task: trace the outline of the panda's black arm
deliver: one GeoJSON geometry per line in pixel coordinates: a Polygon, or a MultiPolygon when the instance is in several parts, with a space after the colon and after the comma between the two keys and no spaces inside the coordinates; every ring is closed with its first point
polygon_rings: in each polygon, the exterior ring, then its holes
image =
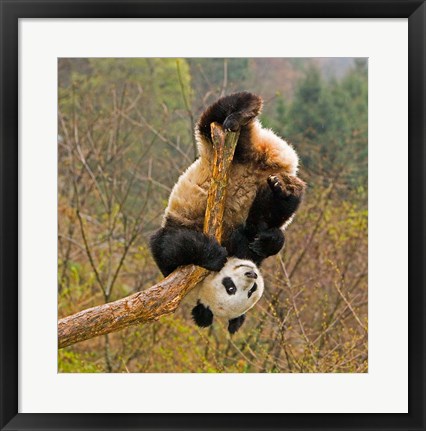
{"type": "Polygon", "coordinates": [[[268,257],[277,254],[283,247],[285,240],[282,230],[278,228],[267,228],[263,230],[255,230],[253,226],[242,225],[238,229],[234,230],[225,245],[229,255],[237,257],[241,259],[247,259],[259,265],[268,257]]]}
{"type": "Polygon", "coordinates": [[[158,230],[151,238],[150,245],[153,256],[162,273],[166,276],[173,272],[178,266],[193,264],[197,265],[212,271],[218,271],[225,265],[228,253],[225,248],[220,245],[215,238],[209,236],[201,232],[186,228],[168,227],[167,226],[158,230]]]}

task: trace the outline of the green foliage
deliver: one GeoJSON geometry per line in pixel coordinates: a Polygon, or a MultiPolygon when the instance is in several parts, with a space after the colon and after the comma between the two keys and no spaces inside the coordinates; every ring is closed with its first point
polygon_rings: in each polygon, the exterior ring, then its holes
{"type": "Polygon", "coordinates": [[[273,124],[278,132],[284,136],[288,136],[293,144],[297,147],[302,159],[302,165],[309,175],[320,177],[324,180],[340,176],[342,181],[349,187],[360,186],[367,188],[367,118],[368,114],[367,95],[367,69],[366,62],[358,59],[354,67],[340,80],[333,79],[329,81],[322,76],[318,68],[312,65],[306,70],[305,75],[298,84],[294,99],[288,108],[280,98],[276,104],[276,119],[273,124]]]}
{"type": "Polygon", "coordinates": [[[102,372],[102,366],[99,365],[93,362],[93,359],[97,356],[94,353],[90,354],[83,354],[77,353],[73,351],[63,349],[58,351],[58,372],[63,373],[91,373],[102,372]]]}
{"type": "MultiPolygon", "coordinates": [[[[121,139],[130,140],[135,147],[135,155],[140,148],[141,142],[140,129],[136,129],[118,118],[119,111],[126,111],[126,98],[132,98],[136,103],[134,109],[138,112],[132,112],[134,121],[140,123],[142,118],[149,123],[151,127],[161,130],[166,121],[168,125],[167,132],[174,136],[182,135],[183,130],[185,139],[192,134],[186,121],[181,118],[179,111],[185,109],[182,94],[181,81],[187,98],[191,101],[191,78],[189,72],[189,66],[186,60],[169,58],[147,58],[143,59],[123,58],[92,58],[87,60],[84,68],[79,64],[72,63],[64,78],[60,79],[59,96],[61,110],[65,116],[74,116],[77,109],[80,114],[85,111],[85,116],[79,116],[80,127],[92,130],[97,123],[107,121],[112,117],[117,121],[121,121],[121,139]],[[180,80],[178,75],[177,62],[179,62],[180,74],[180,80]]],[[[105,132],[105,123],[102,128],[92,139],[100,139],[105,132]]]]}

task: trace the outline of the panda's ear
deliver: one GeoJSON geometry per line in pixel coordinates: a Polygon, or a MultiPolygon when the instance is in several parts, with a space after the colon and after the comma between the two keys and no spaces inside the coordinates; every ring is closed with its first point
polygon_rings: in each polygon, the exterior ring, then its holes
{"type": "Polygon", "coordinates": [[[198,301],[197,305],[192,309],[192,316],[195,323],[200,327],[207,327],[211,325],[213,321],[213,314],[209,307],[204,306],[203,304],[198,301]]]}
{"type": "Polygon", "coordinates": [[[229,320],[228,326],[228,330],[230,334],[233,334],[239,330],[239,329],[243,324],[245,320],[245,314],[242,315],[236,318],[229,320]]]}

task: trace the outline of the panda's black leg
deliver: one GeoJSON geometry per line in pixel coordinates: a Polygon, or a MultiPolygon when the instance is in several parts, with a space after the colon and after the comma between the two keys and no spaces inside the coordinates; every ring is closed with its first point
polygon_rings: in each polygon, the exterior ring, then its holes
{"type": "Polygon", "coordinates": [[[153,256],[163,275],[167,276],[179,266],[183,265],[194,264],[205,268],[212,271],[219,271],[226,263],[228,253],[224,247],[220,246],[217,240],[200,232],[185,228],[177,228],[163,227],[156,232],[152,237],[150,241],[150,245],[153,256]]]}
{"type": "Polygon", "coordinates": [[[272,174],[268,179],[268,185],[273,195],[265,193],[260,197],[266,200],[263,202],[257,202],[260,208],[268,208],[267,217],[265,221],[269,227],[280,227],[294,215],[302,199],[305,187],[305,183],[295,176],[283,176],[280,178],[272,174]]]}
{"type": "Polygon", "coordinates": [[[207,141],[211,142],[211,131],[210,127],[211,123],[216,122],[223,125],[226,130],[236,131],[247,124],[259,114],[262,106],[262,99],[254,94],[247,92],[240,92],[223,97],[207,108],[201,116],[197,125],[197,130],[207,141]]]}
{"type": "Polygon", "coordinates": [[[205,306],[198,301],[197,305],[192,309],[192,314],[191,312],[194,322],[200,327],[207,327],[211,325],[213,321],[213,314],[210,309],[210,308],[205,306]]]}
{"type": "Polygon", "coordinates": [[[250,209],[246,224],[249,226],[255,226],[257,232],[273,228],[280,228],[291,218],[296,211],[302,199],[305,186],[304,182],[295,177],[285,176],[270,176],[266,184],[258,190],[255,199],[250,209]]]}
{"type": "Polygon", "coordinates": [[[231,255],[241,258],[249,259],[258,265],[267,257],[277,254],[283,247],[285,240],[283,232],[280,228],[291,218],[297,209],[302,198],[305,186],[303,182],[296,177],[288,176],[270,176],[266,184],[259,189],[250,210],[245,226],[239,228],[233,232],[226,246],[231,255]]]}
{"type": "Polygon", "coordinates": [[[233,334],[238,331],[243,324],[245,320],[245,314],[242,315],[236,318],[229,320],[228,325],[228,330],[230,334],[233,334]]]}

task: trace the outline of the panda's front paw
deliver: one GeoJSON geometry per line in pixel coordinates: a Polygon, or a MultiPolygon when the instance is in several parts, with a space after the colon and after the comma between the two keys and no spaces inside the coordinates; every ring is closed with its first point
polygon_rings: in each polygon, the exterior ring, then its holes
{"type": "Polygon", "coordinates": [[[253,252],[262,257],[266,257],[274,255],[278,253],[282,248],[284,244],[285,240],[283,232],[278,228],[272,228],[261,232],[257,235],[252,243],[250,243],[249,247],[253,252]]]}
{"type": "Polygon", "coordinates": [[[226,248],[222,247],[217,244],[213,244],[209,249],[205,255],[203,262],[200,266],[201,266],[208,270],[218,272],[223,268],[227,261],[228,253],[226,248]]]}

